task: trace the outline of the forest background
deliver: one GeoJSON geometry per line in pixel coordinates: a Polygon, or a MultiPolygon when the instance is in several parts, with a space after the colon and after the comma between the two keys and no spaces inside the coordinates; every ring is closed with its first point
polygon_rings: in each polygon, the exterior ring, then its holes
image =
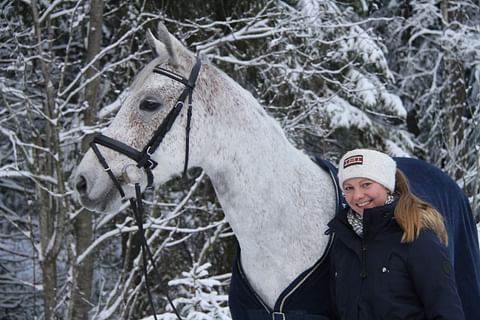
{"type": "MultiPolygon", "coordinates": [[[[379,148],[393,155],[418,157],[437,165],[452,176],[468,195],[477,223],[480,218],[480,9],[478,1],[418,0],[414,1],[244,0],[137,1],[67,0],[0,0],[0,319],[138,319],[152,314],[147,302],[136,230],[128,209],[110,216],[91,213],[80,207],[73,199],[71,176],[92,135],[106,126],[115,114],[135,74],[153,57],[145,38],[145,31],[162,20],[171,32],[190,48],[223,70],[251,92],[280,123],[291,142],[308,153],[318,153],[335,163],[344,151],[357,147],[379,148]]],[[[155,228],[146,231],[163,278],[150,277],[161,319],[175,319],[165,302],[166,289],[174,299],[185,319],[229,319],[227,297],[230,267],[235,251],[235,241],[206,175],[199,169],[193,169],[186,184],[176,180],[149,193],[144,203],[155,228]]]]}

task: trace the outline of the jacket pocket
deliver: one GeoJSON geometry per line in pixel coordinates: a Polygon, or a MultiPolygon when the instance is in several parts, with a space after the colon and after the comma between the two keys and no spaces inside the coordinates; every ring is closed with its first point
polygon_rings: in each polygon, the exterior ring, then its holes
{"type": "Polygon", "coordinates": [[[401,302],[402,300],[410,298],[414,292],[414,288],[408,270],[407,263],[402,257],[394,253],[390,255],[389,261],[387,267],[388,276],[389,292],[390,297],[393,301],[397,301],[401,302]]]}
{"type": "Polygon", "coordinates": [[[400,255],[393,253],[389,259],[388,265],[386,266],[387,270],[388,295],[389,303],[389,307],[387,311],[387,318],[392,319],[407,319],[405,318],[413,319],[412,314],[417,314],[419,309],[421,309],[419,302],[411,276],[409,273],[407,263],[400,255]]]}

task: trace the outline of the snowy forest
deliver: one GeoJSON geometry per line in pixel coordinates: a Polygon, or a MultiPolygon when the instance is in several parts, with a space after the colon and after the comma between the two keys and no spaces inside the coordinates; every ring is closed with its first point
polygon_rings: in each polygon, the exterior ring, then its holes
{"type": "MultiPolygon", "coordinates": [[[[115,115],[134,77],[154,57],[144,35],[148,29],[154,30],[160,21],[187,47],[225,72],[249,91],[279,123],[292,143],[308,154],[317,154],[335,163],[344,152],[356,147],[376,148],[392,155],[420,158],[436,165],[449,174],[468,195],[476,221],[480,221],[480,6],[477,0],[343,0],[192,0],[188,1],[118,0],[0,0],[0,319],[153,319],[148,303],[137,231],[129,207],[115,214],[100,215],[83,209],[73,197],[72,177],[76,166],[87,149],[92,136],[107,126],[115,115]]],[[[230,319],[227,298],[232,261],[236,250],[235,237],[224,216],[207,175],[200,168],[190,170],[188,181],[177,179],[148,192],[143,203],[156,228],[145,230],[162,278],[149,276],[159,320],[176,319],[165,298],[166,291],[172,297],[184,319],[230,319]]]]}

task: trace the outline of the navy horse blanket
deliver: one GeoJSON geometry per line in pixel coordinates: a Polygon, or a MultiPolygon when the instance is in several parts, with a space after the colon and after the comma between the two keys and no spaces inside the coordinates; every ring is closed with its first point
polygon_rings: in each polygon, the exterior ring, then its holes
{"type": "Polygon", "coordinates": [[[436,167],[425,162],[409,158],[395,158],[398,168],[405,173],[409,180],[411,188],[416,195],[430,203],[444,216],[444,220],[448,234],[448,252],[454,268],[458,291],[462,302],[466,320],[480,320],[480,257],[478,237],[477,231],[471,208],[465,194],[451,178],[436,167]]]}
{"type": "MultiPolygon", "coordinates": [[[[449,237],[448,251],[454,268],[459,293],[467,320],[480,320],[480,252],[476,228],[469,202],[463,192],[451,178],[437,168],[423,161],[410,158],[395,158],[398,168],[404,172],[409,180],[412,191],[418,196],[432,204],[436,209],[444,215],[445,224],[449,237]]],[[[327,320],[331,318],[329,275],[329,245],[327,250],[312,267],[300,274],[282,293],[278,298],[273,309],[268,307],[254,291],[250,285],[243,271],[240,260],[240,247],[233,267],[229,297],[229,305],[233,320],[327,320]]],[[[337,169],[330,163],[317,157],[314,159],[323,170],[329,171],[339,192],[336,175],[337,169]]],[[[344,201],[339,195],[337,211],[345,205],[344,201]]]]}

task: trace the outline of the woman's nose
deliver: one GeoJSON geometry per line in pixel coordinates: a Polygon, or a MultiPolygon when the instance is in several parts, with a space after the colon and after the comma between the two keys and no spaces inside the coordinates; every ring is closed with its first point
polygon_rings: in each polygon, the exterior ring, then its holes
{"type": "Polygon", "coordinates": [[[356,200],[361,199],[363,198],[364,194],[364,192],[360,190],[353,190],[352,193],[352,198],[356,200]]]}

